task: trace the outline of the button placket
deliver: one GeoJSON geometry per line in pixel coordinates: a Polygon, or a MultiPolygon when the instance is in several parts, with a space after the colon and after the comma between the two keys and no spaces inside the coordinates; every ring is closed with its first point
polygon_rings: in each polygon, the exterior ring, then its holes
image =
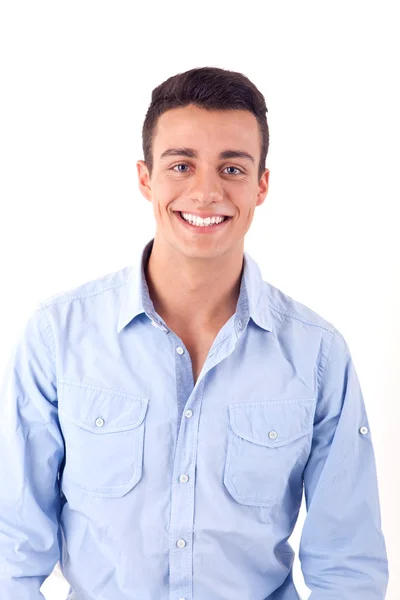
{"type": "MultiPolygon", "coordinates": [[[[187,455],[185,450],[179,465],[174,465],[178,470],[174,477],[172,496],[173,508],[173,514],[180,516],[179,525],[171,523],[170,532],[171,545],[176,551],[171,554],[170,570],[171,578],[182,583],[174,589],[176,600],[187,600],[178,595],[185,591],[184,582],[188,571],[187,566],[192,564],[193,558],[191,550],[191,532],[193,525],[193,498],[194,494],[191,475],[190,474],[195,457],[191,453],[187,455]],[[187,531],[188,539],[183,539],[178,536],[187,531]],[[177,552],[178,548],[186,552],[177,552]],[[187,473],[181,472],[187,469],[187,473]]],[[[182,360],[177,360],[177,377],[189,380],[189,371],[190,359],[189,354],[182,341],[174,335],[175,341],[173,348],[182,360]]],[[[178,435],[181,444],[186,447],[186,440],[191,424],[187,423],[187,427],[182,427],[182,422],[177,421],[178,435]],[[180,426],[184,430],[179,434],[180,426]]],[[[181,407],[188,401],[188,393],[185,387],[185,392],[178,393],[178,402],[181,407]]],[[[196,415],[192,409],[184,409],[180,415],[184,415],[185,419],[190,419],[196,415]]]]}

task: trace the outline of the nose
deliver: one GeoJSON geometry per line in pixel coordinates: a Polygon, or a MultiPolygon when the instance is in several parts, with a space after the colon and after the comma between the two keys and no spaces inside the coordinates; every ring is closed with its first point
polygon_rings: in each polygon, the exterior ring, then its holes
{"type": "Polygon", "coordinates": [[[222,184],[218,174],[211,168],[207,169],[198,169],[195,175],[191,180],[192,187],[191,187],[190,192],[191,200],[198,202],[207,204],[207,203],[216,201],[218,202],[223,200],[224,194],[222,184]]]}

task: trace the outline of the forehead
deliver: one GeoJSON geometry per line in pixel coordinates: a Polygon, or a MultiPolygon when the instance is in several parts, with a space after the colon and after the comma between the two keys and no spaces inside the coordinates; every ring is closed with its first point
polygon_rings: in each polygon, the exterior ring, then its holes
{"type": "Polygon", "coordinates": [[[253,114],[245,110],[208,110],[192,105],[171,109],[162,114],[158,120],[153,141],[154,156],[158,158],[167,147],[174,146],[188,146],[202,150],[212,149],[216,151],[223,147],[240,148],[257,154],[260,146],[260,134],[257,121],[253,114]]]}

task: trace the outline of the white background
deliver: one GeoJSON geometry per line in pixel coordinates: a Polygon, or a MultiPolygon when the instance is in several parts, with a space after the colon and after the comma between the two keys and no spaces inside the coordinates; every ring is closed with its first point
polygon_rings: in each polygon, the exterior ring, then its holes
{"type": "MultiPolygon", "coordinates": [[[[0,367],[4,368],[12,343],[37,301],[131,263],[156,230],[151,204],[142,197],[137,185],[136,160],[142,159],[141,128],[153,88],[171,75],[199,66],[216,66],[245,73],[266,97],[270,130],[270,149],[267,159],[271,188],[264,204],[258,208],[244,246],[261,267],[265,279],[334,323],[348,341],[363,389],[376,456],[383,528],[389,556],[390,579],[387,600],[400,598],[399,455],[400,322],[399,163],[400,124],[398,3],[381,1],[281,2],[258,1],[205,3],[69,1],[4,1],[0,7],[0,291],[0,367]]],[[[65,600],[68,587],[56,570],[41,588],[48,600],[65,600]]],[[[295,582],[303,599],[309,595],[296,557],[295,582]]],[[[291,542],[296,554],[305,511],[304,502],[291,542]]]]}

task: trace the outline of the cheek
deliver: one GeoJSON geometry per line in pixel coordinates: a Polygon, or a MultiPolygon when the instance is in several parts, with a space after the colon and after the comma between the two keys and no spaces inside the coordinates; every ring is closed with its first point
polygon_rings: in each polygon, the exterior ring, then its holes
{"type": "Polygon", "coordinates": [[[172,202],[181,197],[185,196],[185,189],[181,182],[178,184],[167,180],[162,182],[153,187],[152,192],[152,196],[156,204],[158,204],[162,211],[168,209],[168,205],[172,202]]]}
{"type": "Polygon", "coordinates": [[[181,188],[182,188],[182,184],[179,184],[176,182],[166,179],[159,185],[159,189],[162,194],[164,195],[168,195],[172,194],[177,190],[181,188]]]}
{"type": "Polygon", "coordinates": [[[240,197],[236,203],[236,205],[240,213],[240,218],[244,220],[248,220],[252,218],[255,209],[254,202],[253,198],[252,198],[247,195],[240,197]]]}
{"type": "Polygon", "coordinates": [[[155,220],[157,223],[164,226],[169,220],[171,216],[175,216],[171,212],[171,206],[169,206],[169,201],[166,202],[162,200],[153,199],[153,212],[155,220]]]}
{"type": "Polygon", "coordinates": [[[255,214],[255,208],[253,204],[246,203],[248,204],[244,205],[243,204],[239,207],[240,213],[240,221],[241,225],[246,232],[247,232],[251,225],[253,221],[255,214]]]}

